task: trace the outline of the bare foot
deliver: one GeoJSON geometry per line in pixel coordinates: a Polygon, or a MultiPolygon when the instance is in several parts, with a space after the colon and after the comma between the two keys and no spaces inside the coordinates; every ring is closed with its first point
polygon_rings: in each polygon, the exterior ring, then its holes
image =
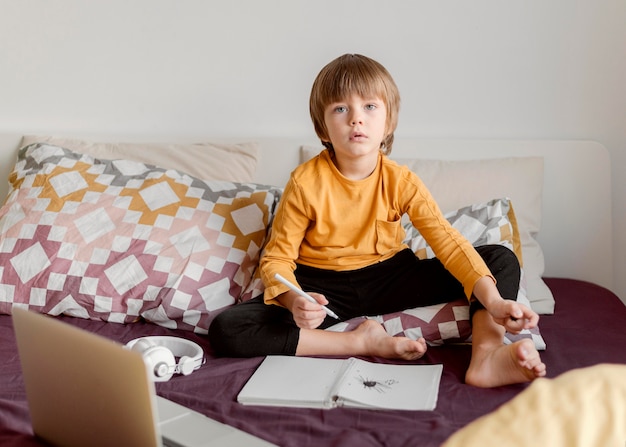
{"type": "Polygon", "coordinates": [[[528,339],[523,339],[513,344],[482,347],[473,345],[472,352],[472,359],[466,374],[466,384],[484,388],[531,381],[537,378],[545,376],[546,372],[546,367],[532,341],[528,339]]]}
{"type": "Polygon", "coordinates": [[[352,333],[356,336],[364,355],[368,355],[391,359],[415,360],[423,356],[427,349],[426,341],[422,338],[415,340],[405,337],[394,337],[389,335],[381,324],[372,320],[364,320],[352,333]]]}

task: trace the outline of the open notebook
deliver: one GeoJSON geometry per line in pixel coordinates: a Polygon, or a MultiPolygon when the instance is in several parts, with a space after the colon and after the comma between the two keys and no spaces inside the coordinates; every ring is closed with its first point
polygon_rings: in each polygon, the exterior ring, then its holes
{"type": "Polygon", "coordinates": [[[154,447],[162,445],[184,447],[217,446],[268,446],[272,444],[235,428],[211,419],[176,403],[157,396],[141,354],[124,348],[120,344],[61,322],[54,318],[15,308],[13,312],[14,325],[34,434],[51,444],[63,446],[125,446],[154,447]]]}
{"type": "Polygon", "coordinates": [[[436,406],[443,365],[424,365],[372,363],[357,358],[343,359],[333,359],[300,357],[268,356],[262,363],[238,395],[238,402],[249,405],[262,405],[296,407],[332,408],[340,406],[379,409],[421,410],[433,410],[436,406]]]}

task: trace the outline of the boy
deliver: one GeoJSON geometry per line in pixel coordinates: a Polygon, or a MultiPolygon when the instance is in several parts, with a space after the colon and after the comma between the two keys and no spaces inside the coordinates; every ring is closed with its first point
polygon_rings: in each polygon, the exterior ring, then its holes
{"type": "Polygon", "coordinates": [[[368,319],[353,331],[341,333],[321,330],[337,321],[327,316],[322,306],[327,304],[343,321],[357,316],[382,314],[413,307],[448,302],[464,295],[469,299],[473,331],[472,358],[466,374],[466,384],[488,387],[528,381],[545,375],[545,368],[531,340],[523,340],[511,345],[503,345],[504,329],[514,333],[537,325],[538,314],[514,301],[518,291],[520,268],[516,257],[510,250],[500,246],[474,247],[448,224],[425,186],[415,174],[387,158],[392,147],[400,101],[397,87],[386,69],[376,61],[360,55],[346,54],[332,61],[318,75],[311,90],[310,111],[316,132],[326,149],[317,156],[294,170],[286,187],[274,220],[272,232],[260,263],[261,276],[266,287],[264,295],[226,310],[216,317],[209,330],[212,345],[218,354],[231,356],[286,355],[365,355],[413,360],[426,353],[426,341],[389,336],[379,323],[368,319]],[[420,260],[404,245],[401,218],[405,212],[433,249],[437,259],[420,260]],[[317,302],[311,303],[276,279],[276,273],[307,291],[317,302]]]}

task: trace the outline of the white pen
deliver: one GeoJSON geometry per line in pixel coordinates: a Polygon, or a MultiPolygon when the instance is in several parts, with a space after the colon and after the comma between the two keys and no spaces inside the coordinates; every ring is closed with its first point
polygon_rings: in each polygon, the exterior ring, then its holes
{"type": "MultiPolygon", "coordinates": [[[[296,286],[280,275],[280,274],[276,273],[275,276],[276,279],[304,298],[313,303],[317,303],[317,301],[311,296],[296,286]]],[[[333,318],[338,319],[340,318],[331,310],[325,306],[322,305],[322,309],[325,311],[327,315],[333,318]]]]}

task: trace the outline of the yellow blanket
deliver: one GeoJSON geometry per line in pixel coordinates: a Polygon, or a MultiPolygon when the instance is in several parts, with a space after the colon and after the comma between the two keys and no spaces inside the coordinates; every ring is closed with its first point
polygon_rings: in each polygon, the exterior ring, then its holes
{"type": "Polygon", "coordinates": [[[478,419],[452,435],[445,443],[443,447],[501,447],[505,446],[596,447],[626,447],[626,365],[603,364],[595,366],[573,370],[552,379],[537,379],[523,392],[493,412],[478,419]]]}

